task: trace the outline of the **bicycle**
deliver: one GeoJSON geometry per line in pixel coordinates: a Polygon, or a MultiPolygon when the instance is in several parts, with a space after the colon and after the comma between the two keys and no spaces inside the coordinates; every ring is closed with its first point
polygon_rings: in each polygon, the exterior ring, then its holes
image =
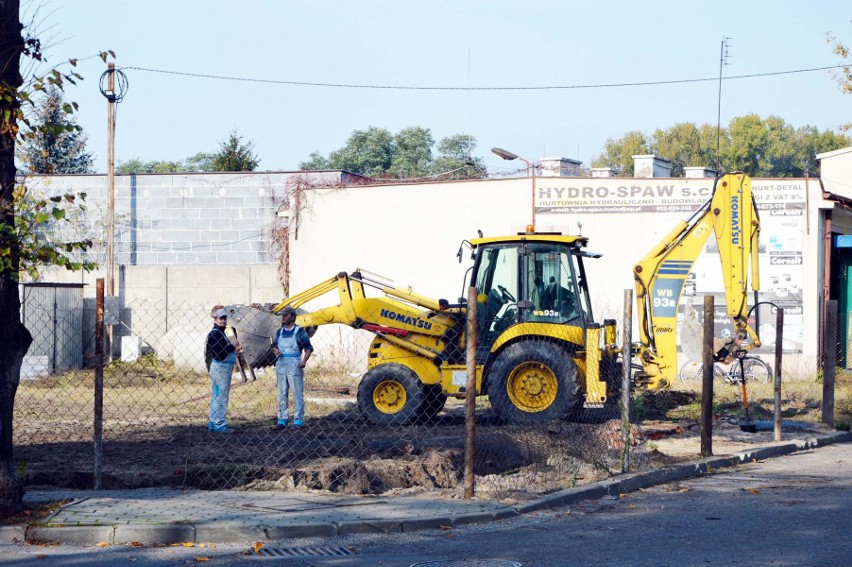
{"type": "MultiPolygon", "coordinates": [[[[741,359],[734,360],[727,369],[721,363],[713,362],[713,380],[720,380],[727,384],[736,385],[741,383],[743,374],[742,367],[745,371],[746,382],[755,382],[765,384],[769,382],[772,375],[771,366],[756,356],[746,356],[741,359]]],[[[690,361],[683,365],[679,372],[679,380],[683,383],[703,379],[703,363],[699,363],[690,361]]]]}

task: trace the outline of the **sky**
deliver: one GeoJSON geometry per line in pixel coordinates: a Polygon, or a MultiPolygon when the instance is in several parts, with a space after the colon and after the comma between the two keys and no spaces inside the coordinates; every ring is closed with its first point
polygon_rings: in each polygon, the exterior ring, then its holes
{"type": "MultiPolygon", "coordinates": [[[[262,171],[293,171],[315,151],[324,156],[343,146],[354,131],[378,126],[393,133],[410,126],[429,127],[436,142],[454,134],[470,134],[477,140],[476,154],[493,174],[508,174],[519,166],[494,156],[489,149],[500,146],[531,161],[546,157],[565,157],[589,164],[608,140],[636,130],[648,133],[683,122],[716,124],[719,107],[720,46],[729,37],[729,58],[722,77],[794,71],[839,65],[824,35],[830,31],[848,45],[852,43],[852,7],[847,0],[718,0],[714,2],[591,0],[464,0],[142,0],[24,0],[22,20],[42,39],[50,66],[75,58],[84,80],[67,90],[66,99],[79,102],[78,123],[85,129],[96,172],[107,171],[107,103],[99,91],[99,79],[107,66],[95,55],[104,49],[116,52],[115,64],[127,76],[129,88],[117,109],[115,152],[117,163],[131,159],[181,161],[199,152],[213,152],[235,130],[254,146],[262,171]],[[588,87],[594,85],[680,81],[688,79],[711,79],[707,81],[636,86],[588,87]],[[232,77],[243,80],[223,80],[185,74],[232,77]]],[[[830,131],[852,119],[852,95],[841,95],[828,70],[721,81],[721,124],[743,114],[777,115],[794,127],[809,125],[830,131]]]]}

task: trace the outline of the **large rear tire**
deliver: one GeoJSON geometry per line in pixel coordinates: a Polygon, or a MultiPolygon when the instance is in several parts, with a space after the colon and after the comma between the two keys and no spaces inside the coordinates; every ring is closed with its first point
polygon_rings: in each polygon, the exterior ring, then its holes
{"type": "Polygon", "coordinates": [[[411,423],[419,417],[426,395],[426,389],[412,370],[400,364],[388,363],[379,366],[369,371],[362,379],[358,388],[358,404],[361,411],[369,421],[377,425],[402,425],[411,423]]]}
{"type": "Polygon", "coordinates": [[[568,353],[555,344],[538,340],[530,340],[512,344],[500,353],[488,372],[487,391],[491,405],[500,422],[511,424],[530,424],[564,418],[575,406],[579,397],[578,392],[579,371],[568,353]]]}

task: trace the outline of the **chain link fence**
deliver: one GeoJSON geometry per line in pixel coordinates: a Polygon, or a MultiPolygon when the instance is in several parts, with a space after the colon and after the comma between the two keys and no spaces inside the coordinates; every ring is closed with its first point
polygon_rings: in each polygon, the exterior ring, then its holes
{"type": "MultiPolygon", "coordinates": [[[[393,327],[367,323],[392,318],[378,303],[375,312],[358,313],[356,328],[335,324],[318,326],[310,340],[314,350],[304,369],[304,425],[295,425],[294,391],[290,392],[286,427],[282,427],[272,338],[282,318],[259,306],[227,306],[229,337],[235,328],[243,356],[230,375],[226,420],[229,433],[210,430],[211,378],[205,365],[205,342],[214,325],[210,304],[161,305],[137,300],[107,314],[107,353],[103,369],[103,428],[101,481],[104,488],[166,486],[203,488],[318,489],[355,494],[394,494],[439,489],[461,496],[465,468],[467,347],[459,308],[454,316],[421,311],[424,335],[408,336],[393,327]]],[[[475,399],[475,448],[469,463],[475,476],[476,495],[497,498],[522,498],[597,480],[623,471],[624,437],[618,400],[621,364],[605,370],[610,378],[596,393],[611,391],[606,399],[586,399],[585,369],[590,362],[581,348],[583,331],[563,324],[555,335],[551,324],[531,322],[507,344],[494,347],[495,337],[517,322],[518,312],[509,300],[479,319],[477,361],[485,371],[477,377],[483,395],[475,399]]],[[[95,304],[73,286],[63,290],[76,298],[64,301],[30,290],[24,301],[25,323],[36,339],[26,359],[16,400],[14,439],[21,472],[28,484],[89,488],[93,485],[95,419],[95,304]]],[[[631,471],[651,465],[644,443],[634,432],[628,444],[631,471]]]]}

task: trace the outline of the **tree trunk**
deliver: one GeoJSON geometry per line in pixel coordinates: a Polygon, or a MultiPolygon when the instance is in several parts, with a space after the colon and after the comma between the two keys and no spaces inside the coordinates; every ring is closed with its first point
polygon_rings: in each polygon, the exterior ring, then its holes
{"type": "MultiPolygon", "coordinates": [[[[16,474],[13,452],[13,433],[12,428],[15,396],[20,379],[20,372],[23,358],[32,341],[32,337],[20,320],[20,305],[18,288],[19,244],[16,238],[3,230],[0,234],[0,253],[7,255],[11,263],[0,269],[0,515],[21,510],[24,490],[23,484],[16,474]]],[[[22,28],[20,21],[20,0],[0,0],[0,182],[0,228],[14,227],[14,208],[13,193],[16,173],[14,159],[17,129],[16,114],[19,104],[17,93],[23,82],[20,73],[20,59],[23,47],[22,28]]]]}

